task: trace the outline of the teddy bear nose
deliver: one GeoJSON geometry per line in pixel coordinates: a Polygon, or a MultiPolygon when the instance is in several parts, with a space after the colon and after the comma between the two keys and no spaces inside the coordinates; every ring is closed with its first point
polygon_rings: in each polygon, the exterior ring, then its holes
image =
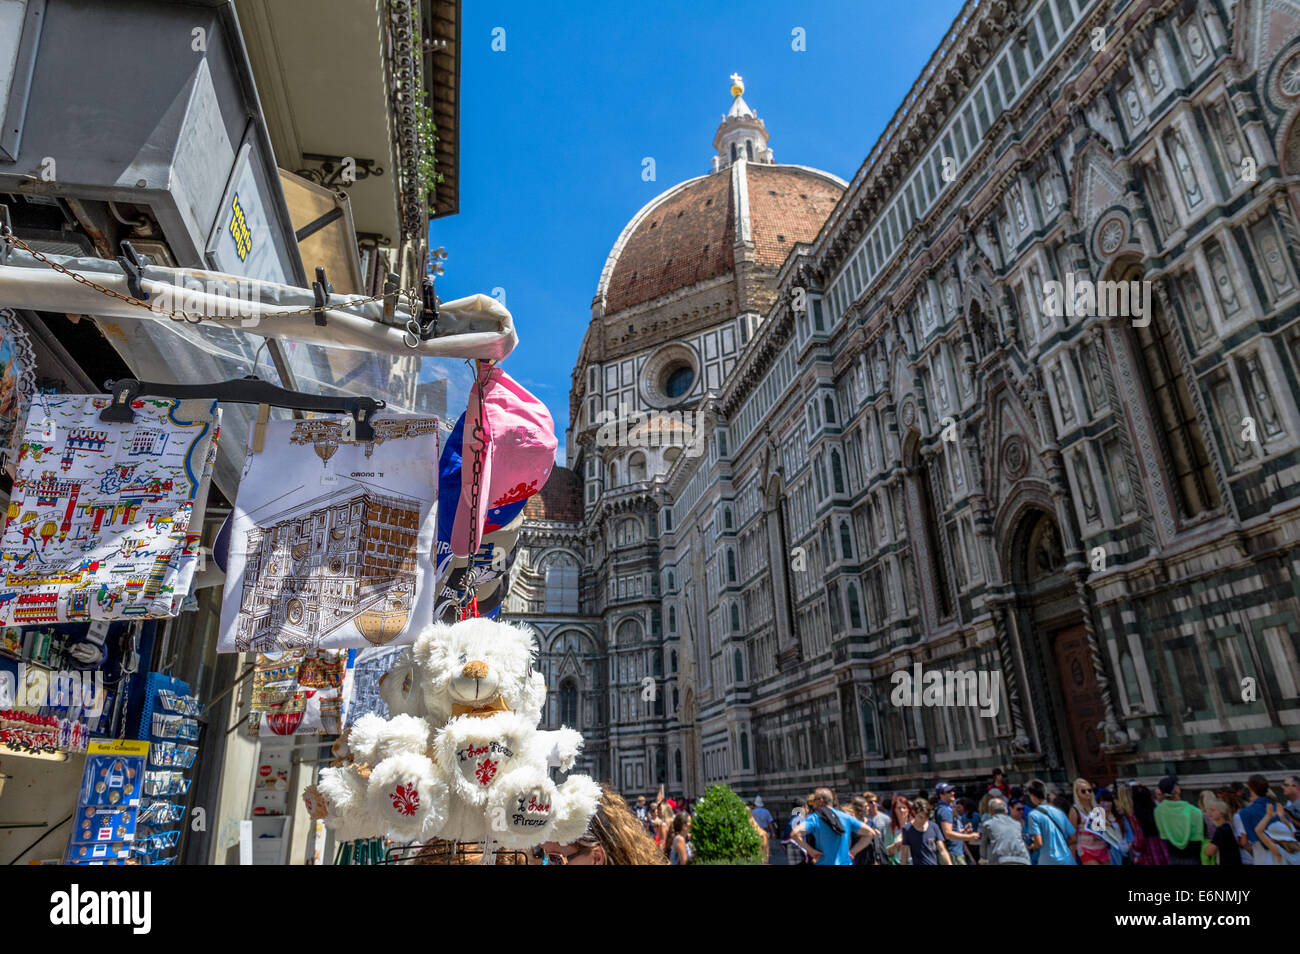
{"type": "Polygon", "coordinates": [[[488,674],[488,666],[484,661],[474,660],[467,663],[462,670],[462,676],[466,678],[479,679],[485,678],[488,674]]]}

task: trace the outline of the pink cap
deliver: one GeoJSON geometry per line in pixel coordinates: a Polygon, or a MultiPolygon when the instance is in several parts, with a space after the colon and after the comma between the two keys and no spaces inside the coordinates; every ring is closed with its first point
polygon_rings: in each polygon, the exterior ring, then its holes
{"type": "Polygon", "coordinates": [[[476,514],[471,517],[474,459],[481,442],[474,426],[479,419],[479,388],[471,385],[466,416],[460,499],[451,537],[453,554],[468,557],[471,548],[470,531],[472,526],[478,528],[477,538],[480,542],[489,511],[523,500],[539,492],[553,469],[558,444],[553,419],[545,405],[498,367],[494,366],[481,375],[483,398],[483,427],[487,442],[487,451],[482,462],[481,491],[476,514]]]}

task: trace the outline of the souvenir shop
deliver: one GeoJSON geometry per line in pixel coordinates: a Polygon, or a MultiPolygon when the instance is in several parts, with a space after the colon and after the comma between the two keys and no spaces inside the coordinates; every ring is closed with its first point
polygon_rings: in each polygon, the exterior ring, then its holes
{"type": "MultiPolygon", "coordinates": [[[[491,699],[457,691],[466,671],[438,670],[464,726],[455,739],[442,737],[460,719],[433,718],[420,689],[434,678],[432,660],[467,626],[493,626],[507,586],[506,570],[528,498],[540,490],[553,466],[557,439],[548,410],[497,366],[516,341],[509,312],[482,296],[443,304],[428,281],[397,341],[435,353],[474,353],[465,409],[454,419],[389,409],[381,398],[325,396],[286,390],[255,377],[179,385],[119,377],[103,391],[86,379],[74,336],[21,309],[0,310],[5,513],[0,559],[0,839],[9,861],[80,864],[283,863],[393,863],[395,846],[461,845],[480,859],[563,830],[564,819],[595,808],[589,779],[556,790],[549,769],[570,766],[579,739],[547,740],[536,730],[544,689],[513,629],[468,650],[496,678],[491,699]],[[517,815],[522,827],[494,833],[486,824],[489,796],[504,799],[506,790],[455,767],[481,749],[516,770],[509,796],[543,811],[517,815]],[[244,415],[245,446],[232,449],[224,424],[233,410],[244,415]],[[346,741],[360,721],[368,749],[346,741]],[[456,797],[475,809],[448,821],[456,797]],[[213,481],[223,464],[236,481],[213,481]]],[[[6,268],[35,269],[45,264],[9,232],[6,268]]],[[[266,289],[289,311],[294,289],[266,289]]],[[[168,280],[167,269],[153,268],[151,293],[168,280]]],[[[312,302],[331,321],[331,300],[312,302]]]]}

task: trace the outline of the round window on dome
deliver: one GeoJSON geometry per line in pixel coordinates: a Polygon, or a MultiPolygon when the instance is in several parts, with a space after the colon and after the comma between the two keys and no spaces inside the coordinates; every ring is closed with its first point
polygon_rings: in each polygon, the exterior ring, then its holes
{"type": "Polygon", "coordinates": [[[685,396],[689,391],[694,382],[694,370],[689,365],[679,364],[667,369],[662,380],[662,388],[666,396],[672,399],[676,399],[685,396]]]}

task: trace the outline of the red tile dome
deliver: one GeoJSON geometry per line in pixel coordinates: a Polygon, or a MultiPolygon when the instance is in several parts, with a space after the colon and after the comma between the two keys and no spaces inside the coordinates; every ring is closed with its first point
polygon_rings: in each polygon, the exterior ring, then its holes
{"type": "Polygon", "coordinates": [[[843,180],[808,167],[741,161],[708,175],[683,182],[652,199],[626,226],[608,257],[597,292],[607,316],[734,270],[737,236],[753,242],[755,263],[763,267],[778,268],[796,242],[812,242],[844,190],[843,180]]]}

